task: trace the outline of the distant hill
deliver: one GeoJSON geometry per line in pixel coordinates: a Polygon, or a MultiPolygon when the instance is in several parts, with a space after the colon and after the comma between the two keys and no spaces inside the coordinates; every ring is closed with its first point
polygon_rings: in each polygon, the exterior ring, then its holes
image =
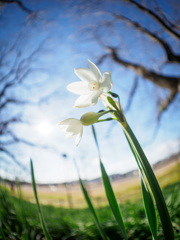
{"type": "MultiPolygon", "coordinates": [[[[159,161],[156,163],[152,165],[152,167],[155,171],[156,170],[173,161],[178,161],[180,158],[180,153],[175,153],[177,154],[174,154],[169,157],[159,161]]],[[[111,181],[115,181],[124,180],[122,179],[133,177],[138,175],[138,170],[136,169],[137,170],[133,170],[123,174],[115,174],[109,175],[109,176],[111,180],[111,181]]],[[[100,182],[101,180],[100,176],[99,178],[94,179],[90,180],[87,180],[87,182],[100,182]]]]}
{"type": "MultiPolygon", "coordinates": [[[[169,163],[174,161],[178,161],[180,158],[180,153],[178,153],[171,155],[171,156],[159,161],[156,163],[152,165],[153,169],[155,170],[159,169],[165,165],[169,163]]],[[[133,170],[123,174],[115,174],[109,175],[110,178],[112,182],[119,181],[119,180],[123,180],[125,179],[134,177],[138,175],[138,170],[136,169],[134,170],[133,170]]],[[[79,183],[78,181],[73,181],[71,182],[58,183],[44,184],[37,184],[37,186],[57,186],[69,184],[71,185],[75,185],[79,183]]],[[[15,181],[10,180],[1,178],[0,181],[6,184],[11,186],[15,185],[15,181]]],[[[85,183],[101,183],[101,177],[99,177],[94,179],[88,180],[84,180],[85,183]]],[[[26,182],[22,181],[18,183],[22,186],[23,185],[31,185],[31,183],[26,182]]]]}

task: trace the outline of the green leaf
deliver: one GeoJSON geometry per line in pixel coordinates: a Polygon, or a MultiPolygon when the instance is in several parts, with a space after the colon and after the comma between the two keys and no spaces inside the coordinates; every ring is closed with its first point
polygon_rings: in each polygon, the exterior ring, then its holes
{"type": "Polygon", "coordinates": [[[128,239],[127,236],[126,232],[125,227],[121,213],[120,208],[118,204],[114,193],[108,176],[101,160],[101,156],[98,142],[95,129],[93,125],[92,126],[92,130],[94,138],[97,148],[99,156],[101,172],[102,176],[103,183],[105,190],[108,201],[113,214],[121,230],[122,234],[125,239],[128,239]]]}
{"type": "Polygon", "coordinates": [[[152,233],[153,237],[154,240],[157,240],[157,220],[155,208],[153,200],[148,188],[145,182],[141,176],[141,185],[143,198],[145,210],[149,225],[150,229],[152,233]]]}
{"type": "Polygon", "coordinates": [[[139,143],[131,129],[128,124],[127,124],[122,127],[130,145],[132,151],[134,155],[139,168],[141,172],[146,178],[151,190],[157,206],[163,229],[165,240],[174,240],[174,235],[171,221],[167,208],[164,198],[157,180],[151,167],[139,143]]]}
{"type": "Polygon", "coordinates": [[[114,107],[118,112],[119,110],[116,104],[112,98],[108,96],[107,98],[108,102],[112,105],[110,106],[114,107]]]}
{"type": "Polygon", "coordinates": [[[118,204],[113,190],[108,176],[104,167],[103,163],[100,160],[100,165],[102,176],[103,183],[105,190],[106,194],[110,207],[117,222],[121,230],[122,234],[124,238],[124,239],[128,239],[127,236],[124,223],[123,220],[122,214],[121,213],[120,208],[118,204]]]}
{"type": "Polygon", "coordinates": [[[95,127],[92,125],[91,124],[93,135],[96,145],[99,155],[100,157],[100,151],[98,142],[95,130],[95,127]]]}
{"type": "Polygon", "coordinates": [[[118,96],[116,93],[108,91],[110,92],[107,92],[113,96],[113,97],[118,98],[119,98],[119,94],[118,96]]]}
{"type": "Polygon", "coordinates": [[[125,135],[127,140],[135,158],[137,161],[138,166],[140,171],[141,177],[141,185],[143,197],[144,205],[145,210],[149,225],[151,231],[153,236],[153,239],[156,240],[157,238],[157,231],[158,229],[157,218],[155,210],[154,201],[153,201],[151,193],[150,193],[145,181],[145,179],[143,173],[143,169],[141,168],[140,161],[138,158],[138,155],[137,155],[135,150],[133,144],[131,144],[131,143],[126,135],[125,133],[125,135]]]}
{"type": "Polygon", "coordinates": [[[36,202],[38,209],[40,220],[44,235],[45,235],[46,240],[52,240],[52,239],[49,234],[46,225],[41,209],[38,198],[38,196],[37,192],[35,179],[34,172],[32,159],[30,160],[31,174],[32,182],[34,194],[36,202]]]}
{"type": "Polygon", "coordinates": [[[109,239],[106,235],[102,228],[99,220],[93,205],[89,196],[88,195],[87,191],[86,190],[80,177],[79,176],[79,180],[83,194],[88,205],[89,209],[91,212],[93,216],[97,227],[103,239],[103,240],[107,240],[109,239]]]}

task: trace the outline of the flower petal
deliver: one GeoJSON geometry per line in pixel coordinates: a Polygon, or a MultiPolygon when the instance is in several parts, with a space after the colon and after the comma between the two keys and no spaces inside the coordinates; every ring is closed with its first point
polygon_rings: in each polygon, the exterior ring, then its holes
{"type": "Polygon", "coordinates": [[[71,133],[67,132],[66,135],[66,139],[70,139],[70,138],[74,137],[74,135],[71,131],[71,133]]]}
{"type": "Polygon", "coordinates": [[[99,81],[102,77],[102,75],[98,67],[92,62],[88,59],[89,66],[91,70],[95,75],[97,80],[95,81],[99,82],[99,81]]]}
{"type": "Polygon", "coordinates": [[[78,121],[78,119],[73,118],[70,118],[66,119],[62,121],[59,123],[60,127],[62,126],[66,126],[70,125],[74,122],[78,121]]]}
{"type": "Polygon", "coordinates": [[[69,91],[79,95],[83,94],[87,94],[89,93],[89,89],[87,83],[83,82],[78,81],[80,82],[75,82],[68,85],[67,88],[69,91]]]}
{"type": "Polygon", "coordinates": [[[89,69],[85,68],[78,68],[74,70],[75,74],[83,81],[88,82],[88,83],[92,81],[96,81],[97,83],[97,78],[95,73],[89,69]]]}
{"type": "Polygon", "coordinates": [[[95,105],[98,101],[98,99],[102,93],[103,92],[103,88],[99,88],[101,89],[98,89],[98,91],[94,91],[91,97],[91,100],[92,104],[90,105],[95,105]]]}
{"type": "Polygon", "coordinates": [[[60,129],[61,129],[67,132],[74,133],[75,135],[79,133],[82,123],[81,122],[79,119],[71,118],[67,118],[69,119],[64,120],[59,123],[60,127],[60,129]]]}
{"type": "Polygon", "coordinates": [[[81,95],[80,98],[79,96],[75,102],[74,107],[79,108],[87,107],[91,105],[91,94],[86,94],[88,95],[81,95]]]}
{"type": "Polygon", "coordinates": [[[74,133],[72,134],[75,135],[79,134],[82,124],[79,119],[78,122],[74,122],[74,124],[68,126],[67,130],[66,131],[70,133],[74,133]]]}
{"type": "Polygon", "coordinates": [[[103,89],[104,92],[109,92],[110,91],[112,87],[112,84],[111,73],[108,71],[104,73],[102,79],[102,83],[101,81],[100,85],[103,89]]]}
{"type": "Polygon", "coordinates": [[[83,127],[82,125],[80,133],[78,134],[75,140],[75,143],[77,147],[82,137],[83,131],[83,127]]]}
{"type": "Polygon", "coordinates": [[[98,100],[98,99],[101,94],[103,90],[101,87],[98,91],[92,91],[88,94],[86,95],[82,95],[79,97],[78,98],[76,101],[74,106],[77,108],[81,108],[91,106],[96,104],[98,100]]]}
{"type": "Polygon", "coordinates": [[[61,121],[60,124],[61,129],[65,131],[66,133],[66,137],[67,139],[71,138],[76,135],[77,135],[76,138],[75,143],[76,141],[76,145],[78,145],[81,139],[83,131],[83,126],[80,120],[78,119],[72,118],[68,118],[68,119],[61,121]]]}

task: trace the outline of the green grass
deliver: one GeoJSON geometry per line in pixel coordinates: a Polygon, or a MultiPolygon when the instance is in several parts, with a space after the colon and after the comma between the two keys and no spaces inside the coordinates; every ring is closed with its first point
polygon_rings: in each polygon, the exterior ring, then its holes
{"type": "MultiPolygon", "coordinates": [[[[1,186],[0,197],[0,218],[1,224],[0,239],[3,239],[2,230],[6,238],[4,239],[17,240],[22,240],[26,239],[31,240],[40,239],[43,235],[37,211],[37,206],[34,204],[18,198],[11,195],[6,189],[1,186]]],[[[89,240],[94,239],[100,240],[101,237],[94,223],[94,221],[88,209],[75,209],[59,208],[51,206],[42,206],[42,211],[50,234],[53,240],[89,240]]],[[[152,239],[145,216],[142,200],[138,200],[134,202],[125,202],[121,207],[128,235],[130,240],[148,240],[152,239]]],[[[180,234],[178,224],[180,217],[180,207],[179,182],[164,188],[163,191],[173,224],[173,226],[175,233],[175,239],[177,240],[180,238],[180,234]]],[[[98,215],[101,220],[104,230],[111,240],[115,240],[122,239],[120,235],[118,227],[113,217],[109,207],[102,207],[96,209],[98,215]]],[[[159,237],[158,239],[163,239],[162,234],[162,229],[160,228],[158,233],[159,237]]]]}
{"type": "MultiPolygon", "coordinates": [[[[141,190],[140,185],[139,176],[135,176],[129,179],[128,178],[122,181],[118,181],[112,182],[113,189],[117,198],[120,203],[124,203],[130,199],[132,202],[138,200],[141,196],[141,190]]],[[[60,207],[64,207],[69,208],[68,200],[67,191],[64,186],[62,186],[54,192],[50,190],[47,186],[46,189],[37,186],[37,188],[40,204],[48,204],[60,207]]],[[[155,174],[162,189],[163,188],[170,184],[180,181],[179,173],[180,165],[180,161],[174,161],[169,163],[157,170],[155,170],[155,174]]],[[[107,200],[102,184],[92,183],[86,183],[87,191],[88,189],[93,203],[97,207],[102,207],[107,205],[107,200]]],[[[73,208],[83,208],[87,206],[83,195],[80,186],[76,185],[77,186],[69,186],[69,191],[71,195],[72,199],[73,208]]],[[[22,194],[23,198],[28,201],[35,203],[33,191],[31,187],[21,186],[22,194]]],[[[14,196],[18,196],[18,194],[15,190],[14,196]]]]}

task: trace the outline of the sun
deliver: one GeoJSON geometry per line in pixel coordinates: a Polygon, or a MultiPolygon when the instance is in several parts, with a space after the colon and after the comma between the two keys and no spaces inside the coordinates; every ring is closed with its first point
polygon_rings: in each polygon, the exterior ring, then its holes
{"type": "Polygon", "coordinates": [[[39,132],[40,133],[46,135],[50,134],[52,130],[52,125],[49,123],[44,121],[40,123],[39,124],[37,127],[37,128],[39,132]]]}

